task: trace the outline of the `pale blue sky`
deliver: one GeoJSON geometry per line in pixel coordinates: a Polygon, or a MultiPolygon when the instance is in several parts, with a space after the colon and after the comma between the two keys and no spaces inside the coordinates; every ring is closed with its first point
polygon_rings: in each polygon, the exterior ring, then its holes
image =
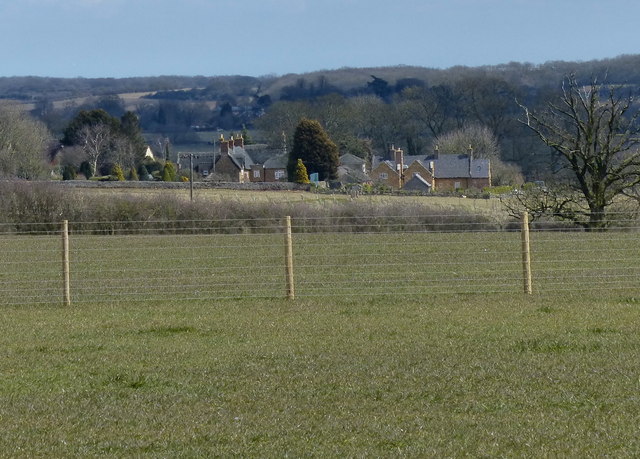
{"type": "Polygon", "coordinates": [[[640,19],[640,1],[636,0],[0,0],[0,76],[113,77],[169,75],[253,75],[301,73],[325,69],[403,65],[445,68],[457,65],[473,66],[506,63],[512,61],[538,63],[554,60],[581,61],[640,53],[638,26],[640,19]]]}

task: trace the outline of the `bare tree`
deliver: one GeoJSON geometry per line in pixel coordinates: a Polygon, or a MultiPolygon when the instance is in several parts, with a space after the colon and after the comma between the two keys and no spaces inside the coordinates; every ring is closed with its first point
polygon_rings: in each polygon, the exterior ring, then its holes
{"type": "Polygon", "coordinates": [[[514,164],[507,164],[501,160],[501,153],[497,138],[489,128],[482,125],[474,124],[462,128],[451,131],[438,137],[434,140],[434,146],[437,145],[440,153],[445,154],[466,154],[471,146],[474,156],[478,158],[490,159],[492,182],[495,185],[518,185],[525,182],[519,167],[514,164]]]}
{"type": "Polygon", "coordinates": [[[574,75],[569,75],[563,82],[562,91],[557,102],[552,102],[540,113],[530,111],[521,105],[524,112],[523,122],[548,146],[563,158],[572,179],[570,183],[575,191],[565,193],[562,198],[556,199],[561,205],[557,206],[556,213],[559,217],[575,221],[589,229],[605,228],[609,222],[608,209],[620,196],[631,195],[640,181],[640,155],[637,148],[640,141],[639,111],[634,107],[634,98],[631,94],[622,95],[623,88],[610,86],[600,83],[594,77],[587,86],[580,85],[574,75]]]}
{"type": "Polygon", "coordinates": [[[23,111],[16,107],[2,104],[0,108],[0,176],[33,179],[44,176],[46,169],[46,152],[52,141],[52,137],[44,124],[31,118],[23,111]]]}
{"type": "Polygon", "coordinates": [[[81,147],[86,155],[88,161],[92,168],[92,172],[95,176],[98,166],[98,162],[102,157],[110,152],[113,139],[111,127],[101,123],[93,125],[86,125],[81,128],[77,134],[77,142],[81,147]]]}

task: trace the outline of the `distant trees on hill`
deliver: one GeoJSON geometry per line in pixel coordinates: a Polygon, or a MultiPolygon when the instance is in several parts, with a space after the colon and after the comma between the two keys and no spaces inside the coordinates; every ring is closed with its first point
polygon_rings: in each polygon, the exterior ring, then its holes
{"type": "Polygon", "coordinates": [[[100,109],[118,120],[129,110],[135,111],[141,131],[169,139],[174,144],[203,142],[197,131],[218,129],[238,131],[244,127],[261,131],[260,137],[277,147],[281,147],[283,131],[291,139],[301,118],[317,119],[342,153],[352,153],[367,159],[374,153],[384,155],[392,143],[413,155],[429,153],[438,138],[474,126],[486,128],[497,141],[502,162],[519,166],[528,178],[541,178],[563,166],[563,160],[517,121],[519,111],[516,100],[532,109],[544,107],[564,77],[573,71],[577,76],[576,85],[588,85],[592,75],[607,74],[607,81],[634,90],[640,89],[640,54],[587,62],[550,62],[545,64],[511,63],[495,66],[438,69],[404,66],[361,69],[349,68],[295,75],[253,77],[243,76],[194,77],[172,76],[115,79],[53,78],[25,77],[0,78],[0,97],[31,103],[33,116],[44,122],[57,137],[62,138],[66,127],[80,112],[100,109]],[[124,93],[149,93],[133,105],[124,93]]]}

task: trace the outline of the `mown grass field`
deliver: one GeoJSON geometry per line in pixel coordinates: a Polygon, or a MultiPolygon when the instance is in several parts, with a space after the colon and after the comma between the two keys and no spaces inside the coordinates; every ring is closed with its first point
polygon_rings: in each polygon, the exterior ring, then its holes
{"type": "Polygon", "coordinates": [[[0,450],[4,456],[59,457],[100,455],[127,456],[316,456],[320,457],[379,456],[634,456],[640,449],[638,432],[640,375],[639,300],[630,296],[566,296],[449,295],[445,297],[293,300],[259,300],[93,304],[65,309],[57,307],[4,307],[1,330],[0,450]]]}
{"type": "Polygon", "coordinates": [[[637,286],[639,247],[636,232],[586,233],[532,233],[534,296],[522,295],[518,233],[293,233],[298,299],[284,300],[283,234],[72,235],[71,242],[73,306],[61,307],[59,236],[2,235],[0,353],[0,455],[29,457],[110,456],[372,457],[515,456],[634,456],[640,449],[640,290],[637,286]],[[16,289],[35,300],[11,304],[16,289]]]}

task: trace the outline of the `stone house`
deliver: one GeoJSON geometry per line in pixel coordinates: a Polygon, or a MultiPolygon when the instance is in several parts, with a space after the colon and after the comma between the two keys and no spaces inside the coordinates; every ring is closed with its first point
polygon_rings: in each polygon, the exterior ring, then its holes
{"type": "Polygon", "coordinates": [[[475,159],[471,148],[467,154],[439,154],[437,149],[435,155],[423,156],[405,156],[403,151],[392,146],[391,151],[392,160],[385,160],[375,157],[372,163],[371,177],[374,182],[386,185],[394,189],[405,189],[408,184],[410,189],[419,189],[423,191],[447,191],[472,188],[481,189],[491,185],[490,161],[486,159],[475,159]],[[411,180],[417,176],[418,180],[411,180]]]}
{"type": "Polygon", "coordinates": [[[250,172],[254,164],[253,160],[244,148],[244,140],[241,135],[226,140],[222,134],[218,142],[219,146],[219,153],[212,155],[200,155],[199,160],[194,166],[202,173],[206,171],[208,172],[207,176],[204,180],[216,180],[245,183],[250,181],[250,172]]]}

